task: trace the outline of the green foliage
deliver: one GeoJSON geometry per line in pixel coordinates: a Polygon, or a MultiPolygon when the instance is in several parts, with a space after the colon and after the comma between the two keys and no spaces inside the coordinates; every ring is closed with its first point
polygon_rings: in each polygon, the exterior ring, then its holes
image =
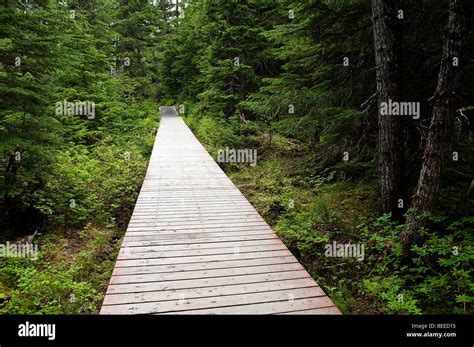
{"type": "Polygon", "coordinates": [[[41,261],[35,262],[13,259],[0,260],[0,297],[3,313],[75,314],[96,312],[110,276],[116,249],[111,246],[119,236],[112,236],[99,230],[123,230],[129,219],[144,176],[159,120],[158,107],[154,100],[158,95],[157,48],[162,32],[169,29],[168,17],[170,6],[162,1],[155,4],[147,0],[126,2],[113,0],[57,1],[32,0],[25,2],[8,1],[0,5],[0,54],[0,157],[0,241],[13,240],[36,231],[41,232],[41,261]],[[65,113],[58,109],[57,102],[87,102],[96,106],[92,117],[81,112],[65,113]],[[92,237],[80,237],[93,224],[99,229],[92,237]],[[71,253],[67,256],[61,254],[62,249],[71,253]]]}
{"type": "Polygon", "coordinates": [[[259,1],[227,1],[216,6],[212,0],[190,2],[186,9],[186,16],[173,33],[169,35],[163,44],[164,49],[160,59],[164,62],[160,71],[162,89],[168,97],[196,102],[201,105],[200,113],[213,117],[222,117],[229,118],[234,116],[245,117],[244,111],[238,104],[259,87],[261,79],[260,75],[265,73],[266,57],[264,53],[266,42],[259,35],[265,28],[267,18],[275,12],[276,1],[271,0],[259,1]]]}
{"type": "Polygon", "coordinates": [[[138,149],[130,146],[126,152],[120,147],[110,141],[105,141],[101,145],[94,147],[92,151],[83,148],[78,151],[67,151],[58,155],[54,175],[48,181],[45,188],[34,193],[38,202],[34,207],[50,216],[50,221],[57,225],[84,226],[86,222],[90,220],[90,216],[94,214],[96,222],[105,223],[114,223],[116,217],[125,217],[116,214],[125,211],[118,211],[121,206],[131,206],[137,194],[137,189],[141,184],[143,175],[146,168],[146,159],[138,149]]]}
{"type": "Polygon", "coordinates": [[[293,249],[297,251],[302,260],[314,256],[315,249],[321,249],[323,245],[329,243],[329,236],[325,233],[321,233],[315,230],[313,221],[312,220],[313,214],[306,212],[297,213],[295,212],[290,212],[283,216],[276,227],[276,231],[280,233],[287,244],[293,249]]]}
{"type": "Polygon", "coordinates": [[[216,119],[209,117],[203,117],[199,124],[198,136],[204,139],[210,146],[222,148],[226,146],[235,146],[238,142],[238,138],[234,132],[230,124],[226,120],[222,119],[216,119]]]}
{"type": "Polygon", "coordinates": [[[118,0],[115,17],[112,26],[117,32],[115,39],[115,43],[117,50],[115,57],[116,68],[117,72],[121,70],[133,79],[137,84],[133,93],[139,96],[153,98],[158,96],[158,66],[156,62],[158,58],[157,47],[160,43],[161,39],[161,33],[167,30],[169,25],[167,19],[172,5],[163,1],[157,1],[154,3],[148,0],[138,0],[132,1],[118,0]]]}
{"type": "Polygon", "coordinates": [[[156,71],[150,68],[146,57],[155,46],[159,29],[165,26],[161,14],[162,7],[151,5],[149,1],[134,2],[125,12],[119,12],[114,1],[101,1],[61,4],[52,2],[32,1],[27,11],[17,11],[14,3],[2,5],[1,16],[9,16],[0,29],[4,38],[0,46],[2,50],[0,94],[4,107],[0,113],[0,154],[3,159],[0,169],[0,221],[5,227],[5,233],[13,235],[31,233],[46,224],[51,228],[62,226],[83,227],[92,215],[100,223],[124,222],[140,185],[151,149],[158,118],[156,103],[132,96],[154,96],[152,79],[156,79],[156,71]],[[95,104],[95,115],[91,118],[58,112],[56,103],[64,100],[71,102],[86,101],[95,104]],[[111,59],[119,59],[127,55],[131,60],[131,65],[118,69],[114,76],[108,72],[111,59]],[[114,20],[118,31],[128,35],[119,47],[113,38],[119,36],[111,24],[114,20]],[[90,10],[98,6],[102,10],[94,15],[90,10]],[[73,19],[69,11],[74,11],[73,19]]]}
{"type": "Polygon", "coordinates": [[[417,300],[412,297],[411,292],[404,291],[402,288],[406,285],[400,277],[392,276],[393,277],[366,279],[362,282],[368,295],[382,301],[380,305],[383,313],[410,314],[422,314],[421,310],[417,306],[417,300]]]}
{"type": "Polygon", "coordinates": [[[98,313],[113,269],[121,241],[117,237],[117,232],[112,229],[100,229],[89,226],[80,232],[66,233],[62,232],[50,233],[41,237],[38,241],[39,247],[39,256],[37,260],[31,260],[27,258],[8,258],[0,261],[0,288],[4,288],[0,297],[0,313],[7,314],[83,314],[98,313]]]}
{"type": "Polygon", "coordinates": [[[425,241],[422,246],[412,246],[415,253],[412,267],[401,262],[402,246],[400,240],[400,232],[406,226],[402,225],[395,225],[385,216],[377,220],[373,226],[383,230],[375,232],[365,225],[362,233],[369,246],[374,249],[375,265],[370,277],[364,280],[364,285],[372,298],[387,305],[382,312],[389,313],[419,313],[423,312],[431,314],[448,313],[460,314],[471,312],[470,304],[473,298],[472,264],[474,257],[474,250],[472,244],[472,238],[473,218],[464,218],[459,221],[448,223],[443,217],[439,216],[431,218],[438,220],[438,226],[444,227],[450,234],[440,235],[436,232],[424,230],[425,241]],[[397,298],[398,294],[403,294],[403,298],[397,298]]]}
{"type": "MultiPolygon", "coordinates": [[[[263,80],[263,86],[241,103],[243,107],[258,115],[258,119],[271,123],[273,129],[284,135],[315,144],[319,150],[318,154],[323,161],[332,164],[339,158],[345,147],[354,147],[353,139],[364,136],[360,121],[361,113],[358,109],[361,98],[373,88],[373,81],[368,81],[363,66],[370,61],[356,57],[369,53],[365,49],[369,37],[370,9],[362,2],[346,2],[342,5],[336,6],[331,2],[315,1],[286,1],[283,6],[294,12],[294,19],[281,17],[280,23],[261,34],[271,43],[268,52],[280,64],[283,70],[263,80]],[[342,57],[346,57],[352,62],[349,68],[343,66],[342,57]],[[349,22],[353,27],[350,34],[342,32],[348,28],[342,24],[349,22]]],[[[364,153],[358,149],[359,154],[364,153]]]]}
{"type": "Polygon", "coordinates": [[[16,268],[17,273],[12,274],[17,276],[16,282],[17,288],[10,293],[9,299],[1,309],[2,313],[15,314],[80,314],[87,313],[94,309],[97,304],[99,297],[97,293],[91,285],[86,282],[76,282],[72,280],[71,271],[66,269],[48,269],[38,270],[32,267],[26,268],[16,268]]]}

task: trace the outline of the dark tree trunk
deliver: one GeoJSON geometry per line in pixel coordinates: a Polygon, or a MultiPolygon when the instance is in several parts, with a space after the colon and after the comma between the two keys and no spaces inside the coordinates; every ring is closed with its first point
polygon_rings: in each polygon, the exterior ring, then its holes
{"type": "Polygon", "coordinates": [[[453,66],[453,58],[457,58],[462,66],[461,54],[462,36],[466,13],[465,0],[451,0],[449,7],[449,19],[443,45],[443,49],[437,87],[432,100],[432,116],[427,137],[426,137],[420,174],[411,205],[415,212],[407,218],[407,230],[403,240],[406,257],[412,244],[420,243],[420,228],[427,225],[427,221],[418,217],[425,212],[430,212],[434,209],[439,195],[443,173],[445,168],[451,143],[455,117],[457,100],[460,88],[461,66],[453,66]]]}
{"type": "MultiPolygon", "coordinates": [[[[400,9],[398,0],[372,0],[372,6],[374,37],[376,72],[376,82],[379,108],[382,102],[389,102],[389,99],[396,102],[400,102],[401,94],[401,24],[396,12],[400,9]]],[[[379,195],[380,211],[384,213],[391,212],[394,217],[400,218],[402,214],[402,209],[398,208],[398,199],[404,199],[402,186],[404,171],[404,144],[402,136],[402,121],[399,116],[381,115],[379,110],[378,121],[378,144],[379,174],[379,195]]]]}

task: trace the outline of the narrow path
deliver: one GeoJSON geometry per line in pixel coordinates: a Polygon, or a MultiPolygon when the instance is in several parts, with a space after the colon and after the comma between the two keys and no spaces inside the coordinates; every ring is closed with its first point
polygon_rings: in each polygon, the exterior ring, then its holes
{"type": "Polygon", "coordinates": [[[340,314],[336,307],[212,158],[172,107],[161,107],[161,121],[145,179],[126,233],[101,310],[101,314],[271,314],[284,313],[307,314],[340,314]]]}

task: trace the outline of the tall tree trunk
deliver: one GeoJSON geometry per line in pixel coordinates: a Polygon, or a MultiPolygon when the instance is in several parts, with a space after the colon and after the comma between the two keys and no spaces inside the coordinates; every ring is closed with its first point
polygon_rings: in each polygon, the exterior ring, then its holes
{"type": "Polygon", "coordinates": [[[420,243],[420,228],[427,225],[427,221],[419,218],[422,213],[433,211],[439,195],[443,172],[447,161],[453,132],[457,100],[460,87],[461,67],[453,65],[454,59],[458,59],[460,66],[462,62],[461,58],[462,36],[466,13],[465,0],[451,0],[449,6],[449,17],[443,45],[443,49],[437,87],[432,100],[432,117],[426,139],[419,179],[416,187],[411,206],[415,212],[407,218],[407,229],[403,239],[405,251],[405,256],[408,256],[411,245],[420,243]]]}
{"type": "Polygon", "coordinates": [[[380,115],[380,103],[392,101],[399,102],[401,97],[401,24],[396,12],[400,9],[398,0],[372,0],[372,6],[376,72],[376,82],[379,108],[378,123],[379,193],[380,210],[382,213],[391,212],[393,216],[400,218],[403,212],[398,206],[398,200],[404,198],[402,186],[404,169],[404,144],[402,136],[402,121],[398,115],[380,115]]]}

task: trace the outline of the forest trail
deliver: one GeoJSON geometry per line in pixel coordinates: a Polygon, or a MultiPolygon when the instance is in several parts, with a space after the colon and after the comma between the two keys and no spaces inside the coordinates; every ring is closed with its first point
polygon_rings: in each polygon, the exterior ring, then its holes
{"type": "Polygon", "coordinates": [[[213,159],[172,107],[161,107],[161,120],[144,182],[125,235],[101,310],[101,314],[274,314],[284,313],[307,314],[341,314],[337,308],[213,159]]]}

